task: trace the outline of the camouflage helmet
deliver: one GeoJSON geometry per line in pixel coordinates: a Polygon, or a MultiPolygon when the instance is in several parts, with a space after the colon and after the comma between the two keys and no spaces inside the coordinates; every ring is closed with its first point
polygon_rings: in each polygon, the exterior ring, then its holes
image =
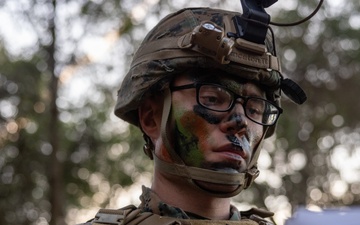
{"type": "MultiPolygon", "coordinates": [[[[261,85],[266,92],[267,98],[279,106],[280,92],[283,78],[280,69],[280,62],[274,51],[274,46],[271,35],[267,35],[264,45],[253,43],[240,38],[235,38],[230,35],[237,32],[232,20],[234,16],[240,16],[239,13],[216,9],[206,8],[188,8],[169,15],[161,20],[147,35],[134,56],[130,69],[124,79],[119,92],[115,112],[117,116],[130,123],[138,126],[138,117],[137,110],[143,99],[145,94],[152,90],[159,91],[159,83],[167,83],[177,74],[193,68],[219,69],[234,76],[255,82],[261,85]]],[[[271,136],[274,132],[276,124],[268,128],[266,137],[271,136]]]]}

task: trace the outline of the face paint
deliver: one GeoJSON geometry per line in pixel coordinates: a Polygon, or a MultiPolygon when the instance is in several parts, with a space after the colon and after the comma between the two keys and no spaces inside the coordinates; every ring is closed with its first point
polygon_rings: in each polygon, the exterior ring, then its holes
{"type": "MultiPolygon", "coordinates": [[[[199,167],[201,168],[221,171],[236,172],[241,172],[245,170],[251,156],[252,148],[259,142],[262,132],[262,126],[251,123],[251,128],[244,124],[246,120],[249,124],[249,120],[238,109],[227,112],[215,112],[207,109],[197,104],[196,99],[196,93],[195,89],[189,89],[179,92],[173,93],[172,118],[175,122],[173,127],[174,147],[176,152],[187,166],[199,167]],[[230,134],[219,129],[222,123],[226,123],[229,120],[239,128],[243,125],[246,132],[242,134],[230,134]]],[[[247,84],[243,84],[230,79],[221,78],[221,82],[214,82],[225,86],[234,92],[240,94],[250,94],[244,91],[247,84]]],[[[189,81],[177,85],[184,85],[189,81]]],[[[239,107],[240,102],[235,107],[239,107]]]]}
{"type": "Polygon", "coordinates": [[[193,108],[193,109],[195,113],[196,114],[201,117],[209,123],[212,124],[219,124],[221,122],[221,118],[210,113],[209,114],[209,110],[208,110],[203,107],[199,105],[195,105],[193,108]]]}
{"type": "MultiPolygon", "coordinates": [[[[246,165],[241,160],[235,161],[207,161],[206,156],[210,148],[208,147],[216,143],[216,139],[211,137],[211,130],[210,126],[218,124],[222,121],[223,113],[216,115],[212,112],[198,105],[193,106],[193,111],[189,111],[182,113],[175,113],[175,115],[183,115],[176,119],[176,125],[174,130],[175,142],[175,148],[177,153],[186,165],[214,170],[219,170],[233,172],[245,171],[246,165]]],[[[238,151],[246,151],[247,156],[251,154],[251,150],[249,142],[244,135],[240,139],[234,135],[227,135],[222,133],[226,142],[232,145],[234,149],[238,149],[238,151]]],[[[179,109],[173,109],[178,112],[179,109]]]]}
{"type": "Polygon", "coordinates": [[[244,151],[250,151],[251,148],[249,143],[244,136],[243,136],[239,138],[238,138],[234,135],[227,135],[227,139],[235,146],[240,148],[244,151]]]}
{"type": "Polygon", "coordinates": [[[193,133],[197,127],[201,126],[200,121],[196,120],[195,114],[189,113],[184,113],[180,120],[176,120],[175,131],[175,150],[182,160],[188,165],[193,166],[200,167],[201,163],[204,159],[203,153],[198,149],[199,139],[198,135],[193,133]]]}

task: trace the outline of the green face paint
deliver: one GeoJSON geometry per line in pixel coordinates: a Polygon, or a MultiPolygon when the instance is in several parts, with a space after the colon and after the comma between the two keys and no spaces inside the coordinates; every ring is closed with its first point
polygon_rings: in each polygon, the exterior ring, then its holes
{"type": "Polygon", "coordinates": [[[186,164],[191,166],[200,167],[202,162],[204,161],[204,156],[203,152],[199,151],[199,138],[195,131],[196,127],[197,127],[198,119],[194,113],[184,113],[176,113],[176,115],[183,115],[176,118],[175,137],[175,141],[176,145],[175,148],[178,154],[183,160],[186,164]]]}

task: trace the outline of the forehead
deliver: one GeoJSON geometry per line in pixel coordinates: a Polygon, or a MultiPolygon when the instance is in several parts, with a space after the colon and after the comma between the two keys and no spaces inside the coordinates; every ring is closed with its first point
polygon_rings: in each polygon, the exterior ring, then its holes
{"type": "Polygon", "coordinates": [[[220,70],[211,70],[213,71],[205,70],[191,70],[193,71],[188,71],[181,74],[175,77],[174,84],[175,86],[187,84],[194,82],[203,83],[211,83],[223,85],[233,92],[240,94],[244,92],[255,92],[250,94],[264,95],[265,91],[262,87],[254,82],[247,80],[225,72],[220,70]]]}

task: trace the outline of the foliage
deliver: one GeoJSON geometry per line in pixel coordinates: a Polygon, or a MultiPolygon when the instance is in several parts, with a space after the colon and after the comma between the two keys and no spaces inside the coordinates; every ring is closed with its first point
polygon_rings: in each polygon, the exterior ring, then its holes
{"type": "Polygon", "coordinates": [[[1,197],[0,224],[36,224],[49,221],[53,224],[62,224],[64,220],[65,207],[76,207],[105,206],[110,201],[112,190],[109,182],[122,185],[119,188],[131,185],[137,174],[148,169],[148,164],[139,162],[145,157],[140,153],[142,141],[138,131],[130,129],[120,121],[113,119],[114,91],[119,84],[120,77],[116,78],[106,75],[109,80],[104,82],[105,74],[119,73],[118,65],[112,65],[110,61],[104,62],[94,62],[80,46],[91,35],[101,38],[109,33],[127,32],[131,31],[132,23],[119,24],[119,12],[113,9],[121,10],[119,2],[115,1],[99,4],[92,2],[86,2],[79,4],[75,1],[29,1],[27,5],[14,5],[9,0],[3,10],[19,21],[27,21],[22,28],[29,26],[28,36],[33,35],[36,39],[32,46],[25,46],[19,51],[12,45],[11,40],[4,39],[3,46],[7,46],[2,52],[0,74],[1,109],[0,144],[1,150],[0,155],[1,197]],[[65,13],[64,10],[77,8],[82,14],[65,13]],[[79,99],[76,95],[86,91],[87,96],[79,99]],[[90,198],[97,193],[98,199],[90,198]],[[77,82],[75,87],[70,81],[77,82]],[[27,55],[24,51],[34,53],[27,55]],[[140,163],[136,167],[133,163],[140,163]],[[74,34],[73,29],[79,32],[74,34]],[[77,81],[82,79],[83,83],[77,81]]]}

